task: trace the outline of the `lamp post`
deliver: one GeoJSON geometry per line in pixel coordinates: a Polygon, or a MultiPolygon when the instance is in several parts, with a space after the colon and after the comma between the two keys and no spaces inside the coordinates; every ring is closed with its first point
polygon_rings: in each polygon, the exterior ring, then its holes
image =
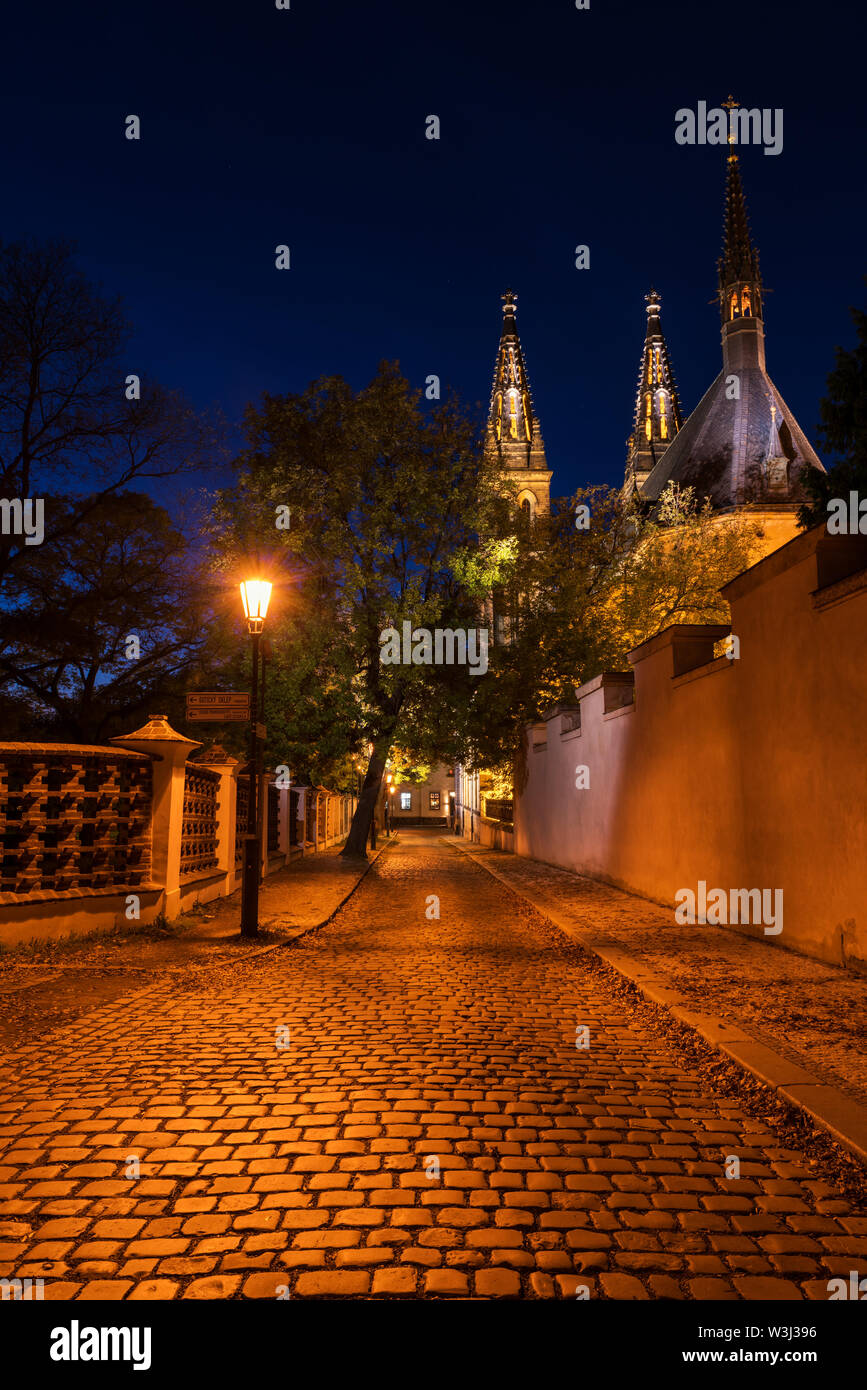
{"type": "Polygon", "coordinates": [[[241,582],[240,588],[244,612],[252,642],[251,718],[250,723],[250,773],[247,832],[245,836],[242,886],[241,933],[242,937],[256,937],[258,933],[258,898],[261,854],[258,809],[258,720],[259,716],[258,683],[259,645],[272,589],[271,583],[258,579],[241,582]]]}

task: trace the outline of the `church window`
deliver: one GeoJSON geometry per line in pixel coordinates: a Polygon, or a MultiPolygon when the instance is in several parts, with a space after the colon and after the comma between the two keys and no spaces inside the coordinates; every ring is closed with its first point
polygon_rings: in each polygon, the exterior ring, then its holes
{"type": "Polygon", "coordinates": [[[528,525],[532,517],[532,508],[530,500],[528,498],[524,498],[520,503],[520,512],[522,521],[528,525]]]}
{"type": "Polygon", "coordinates": [[[660,434],[662,439],[668,438],[668,427],[666,411],[666,396],[665,392],[659,392],[658,400],[660,423],[660,434]]]}
{"type": "Polygon", "coordinates": [[[751,300],[751,296],[749,287],[744,287],[742,291],[741,300],[741,308],[742,316],[752,316],[751,300]]]}
{"type": "Polygon", "coordinates": [[[518,439],[517,426],[517,393],[514,389],[509,392],[510,419],[509,426],[510,435],[514,439],[518,439]]]}
{"type": "Polygon", "coordinates": [[[529,403],[526,393],[524,393],[522,398],[525,434],[528,441],[530,440],[531,436],[529,419],[530,419],[529,403]]]}
{"type": "Polygon", "coordinates": [[[661,380],[660,357],[660,352],[659,347],[655,347],[655,366],[656,374],[655,379],[658,384],[661,380]]]}
{"type": "Polygon", "coordinates": [[[738,294],[736,290],[731,296],[730,305],[730,318],[733,319],[737,317],[739,312],[738,303],[738,294]]]}

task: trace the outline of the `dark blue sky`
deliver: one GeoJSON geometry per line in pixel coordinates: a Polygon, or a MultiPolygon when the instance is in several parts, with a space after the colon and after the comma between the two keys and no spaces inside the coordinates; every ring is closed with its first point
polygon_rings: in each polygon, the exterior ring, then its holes
{"type": "Polygon", "coordinates": [[[860,9],[851,3],[635,3],[595,0],[582,12],[569,0],[526,3],[292,0],[287,12],[264,0],[158,0],[148,4],[38,5],[5,21],[3,109],[3,238],[66,236],[77,241],[84,269],[126,300],[137,334],[128,370],[148,370],[204,405],[217,401],[232,420],[263,390],[298,390],[320,373],[337,372],[361,386],[382,358],[397,358],[416,385],[434,372],[472,401],[488,400],[505,286],[519,292],[518,321],[557,494],[584,482],[621,481],[643,333],[644,293],[655,283],[685,412],[691,410],[721,365],[714,267],[721,243],[724,150],[676,145],[674,111],[734,94],[746,106],[784,108],[784,149],[777,158],[745,148],[741,164],[765,281],[769,371],[811,437],[836,343],[852,341],[847,305],[862,301],[865,270],[864,83],[860,9]],[[140,144],[123,138],[129,112],[143,120],[140,144]],[[277,243],[291,246],[292,270],[273,268],[277,243]],[[577,243],[591,246],[591,270],[573,268],[577,243]],[[441,119],[440,141],[425,140],[425,116],[441,119]]]}

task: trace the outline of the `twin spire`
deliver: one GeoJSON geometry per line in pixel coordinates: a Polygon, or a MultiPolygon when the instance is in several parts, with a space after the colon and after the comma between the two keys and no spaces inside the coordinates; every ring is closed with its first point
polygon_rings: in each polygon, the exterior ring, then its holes
{"type": "Polygon", "coordinates": [[[503,295],[503,320],[494,376],[486,436],[486,449],[510,475],[521,474],[512,480],[519,484],[518,502],[533,515],[546,513],[549,509],[550,477],[539,421],[536,415],[516,322],[517,296],[510,288],[503,295]]]}
{"type": "Polygon", "coordinates": [[[507,467],[512,468],[529,466],[529,459],[534,439],[541,439],[538,421],[535,414],[516,322],[517,296],[510,288],[503,295],[503,322],[494,376],[489,417],[489,434],[492,444],[501,454],[507,467]]]}
{"type": "Polygon", "coordinates": [[[646,333],[640,366],[633,422],[633,432],[629,439],[625,486],[628,495],[641,485],[667,449],[682,425],[681,407],[660,319],[660,297],[654,288],[645,296],[647,320],[646,333]]]}

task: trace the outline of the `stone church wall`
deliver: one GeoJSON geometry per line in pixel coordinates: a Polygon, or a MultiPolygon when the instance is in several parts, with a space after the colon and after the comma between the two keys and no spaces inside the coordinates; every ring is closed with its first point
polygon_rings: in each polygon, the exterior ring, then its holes
{"type": "Polygon", "coordinates": [[[596,877],[671,907],[684,902],[683,891],[723,890],[730,905],[737,890],[781,890],[781,931],[759,912],[733,925],[731,908],[722,923],[772,944],[861,970],[867,969],[867,760],[864,753],[867,706],[867,537],[828,537],[821,527],[797,537],[726,585],[737,655],[712,657],[724,627],[674,627],[631,653],[632,672],[604,674],[579,689],[574,707],[559,707],[526,732],[524,787],[516,787],[516,852],[596,877]]]}

